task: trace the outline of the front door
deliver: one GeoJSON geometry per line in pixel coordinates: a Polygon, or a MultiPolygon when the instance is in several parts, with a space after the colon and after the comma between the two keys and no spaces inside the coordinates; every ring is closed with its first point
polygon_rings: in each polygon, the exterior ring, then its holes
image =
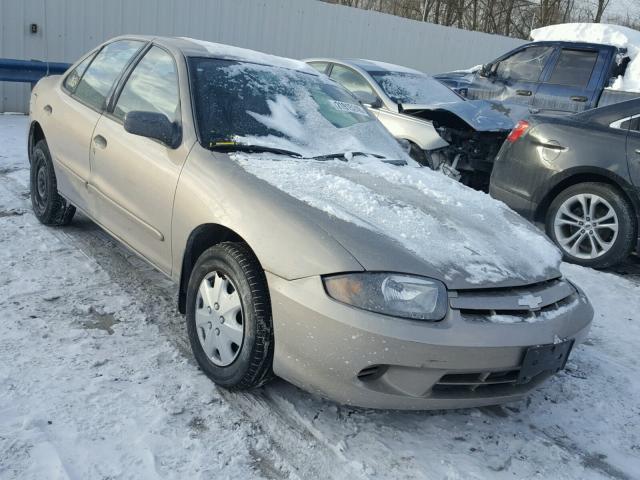
{"type": "Polygon", "coordinates": [[[516,104],[531,105],[538,88],[540,79],[554,51],[554,47],[545,45],[533,45],[517,51],[508,57],[503,59],[493,66],[491,74],[487,78],[477,75],[468,90],[467,96],[471,99],[493,99],[516,104]]]}
{"type": "Polygon", "coordinates": [[[139,62],[122,88],[112,112],[106,112],[95,128],[92,143],[91,175],[88,188],[95,194],[98,208],[96,219],[109,231],[140,254],[165,273],[171,274],[171,225],[174,194],[181,169],[188,152],[183,145],[173,148],[154,140],[125,132],[123,125],[125,115],[131,111],[144,111],[164,114],[178,127],[181,123],[178,76],[175,61],[171,54],[154,45],[139,62]]]}

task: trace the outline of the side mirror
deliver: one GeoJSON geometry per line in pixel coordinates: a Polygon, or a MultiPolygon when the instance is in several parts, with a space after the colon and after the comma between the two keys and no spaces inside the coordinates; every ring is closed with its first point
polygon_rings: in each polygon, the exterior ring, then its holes
{"type": "Polygon", "coordinates": [[[382,106],[382,102],[377,96],[365,91],[357,91],[352,93],[364,106],[374,108],[379,108],[382,106]]]}
{"type": "Polygon", "coordinates": [[[125,115],[124,122],[124,130],[132,134],[158,140],[171,148],[175,148],[180,144],[181,138],[181,133],[179,127],[170,121],[166,115],[157,112],[137,111],[130,111],[125,115]]]}
{"type": "Polygon", "coordinates": [[[481,68],[479,72],[480,76],[484,77],[488,77],[491,76],[493,68],[493,64],[489,63],[488,64],[484,64],[481,68]]]}

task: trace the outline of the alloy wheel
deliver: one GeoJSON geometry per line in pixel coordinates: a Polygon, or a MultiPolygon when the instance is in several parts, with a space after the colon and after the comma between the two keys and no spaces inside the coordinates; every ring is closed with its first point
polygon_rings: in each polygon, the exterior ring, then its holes
{"type": "Polygon", "coordinates": [[[582,259],[593,259],[602,256],[612,248],[618,236],[619,224],[618,216],[610,203],[600,196],[589,193],[582,193],[570,197],[562,203],[555,214],[554,223],[554,233],[560,247],[570,256],[582,259]]]}
{"type": "Polygon", "coordinates": [[[198,337],[203,350],[208,359],[216,365],[224,367],[233,363],[241,350],[244,338],[244,318],[242,304],[236,287],[229,277],[218,271],[213,271],[206,276],[201,283],[196,298],[195,320],[198,337]]]}

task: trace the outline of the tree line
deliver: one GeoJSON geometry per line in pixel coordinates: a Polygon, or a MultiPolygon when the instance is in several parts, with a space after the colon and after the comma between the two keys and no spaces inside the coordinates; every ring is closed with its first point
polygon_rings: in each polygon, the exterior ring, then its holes
{"type": "Polygon", "coordinates": [[[572,22],[614,23],[640,29],[640,0],[636,0],[638,5],[635,12],[630,11],[623,15],[619,13],[607,13],[612,0],[393,0],[322,0],[330,3],[377,11],[416,20],[471,30],[520,38],[528,39],[532,29],[553,24],[572,22]]]}

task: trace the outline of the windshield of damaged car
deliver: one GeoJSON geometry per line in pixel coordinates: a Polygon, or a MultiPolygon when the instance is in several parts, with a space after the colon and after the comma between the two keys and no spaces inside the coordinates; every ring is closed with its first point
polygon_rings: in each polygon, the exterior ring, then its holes
{"type": "Polygon", "coordinates": [[[284,68],[231,60],[193,57],[188,60],[199,134],[203,146],[213,148],[231,145],[255,145],[294,152],[305,158],[345,152],[365,152],[393,159],[406,159],[406,154],[398,143],[366,109],[344,88],[324,76],[284,68]]]}
{"type": "Polygon", "coordinates": [[[405,72],[375,71],[369,73],[391,100],[396,103],[401,104],[437,104],[457,102],[461,101],[460,97],[447,87],[438,81],[426,75],[418,73],[405,72]]]}

